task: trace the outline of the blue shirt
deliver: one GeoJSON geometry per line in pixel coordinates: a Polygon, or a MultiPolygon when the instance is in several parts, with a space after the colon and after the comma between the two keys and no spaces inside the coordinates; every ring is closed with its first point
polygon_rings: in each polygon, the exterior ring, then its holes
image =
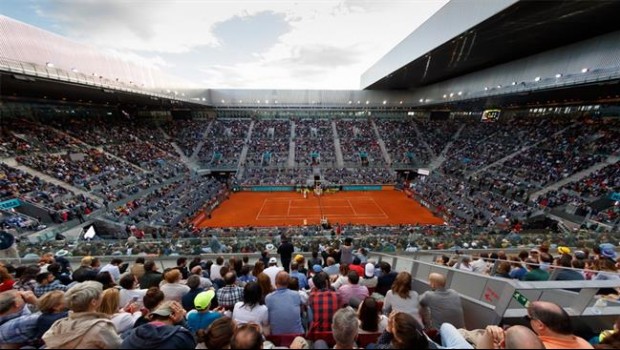
{"type": "Polygon", "coordinates": [[[299,287],[302,289],[309,289],[308,281],[306,276],[303,274],[297,271],[291,271],[290,276],[290,277],[294,278],[298,278],[297,279],[299,283],[299,287]]]}
{"type": "Polygon", "coordinates": [[[219,312],[209,311],[203,313],[192,311],[187,314],[187,327],[190,331],[194,333],[201,329],[205,329],[213,322],[222,316],[219,312]]]}
{"type": "Polygon", "coordinates": [[[40,312],[12,319],[4,323],[0,327],[0,344],[18,344],[23,345],[36,340],[35,336],[37,333],[37,322],[41,314],[40,312]]]}
{"type": "Polygon", "coordinates": [[[275,335],[284,334],[304,334],[304,329],[302,325],[300,312],[302,303],[301,298],[298,292],[284,288],[278,288],[277,290],[271,293],[266,296],[266,303],[269,313],[269,320],[271,327],[271,333],[275,335]]]}

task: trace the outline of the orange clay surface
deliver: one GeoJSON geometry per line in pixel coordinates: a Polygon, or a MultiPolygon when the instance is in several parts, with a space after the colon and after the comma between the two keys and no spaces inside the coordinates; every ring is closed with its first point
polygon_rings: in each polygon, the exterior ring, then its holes
{"type": "Polygon", "coordinates": [[[259,227],[286,226],[290,225],[297,226],[319,224],[322,216],[326,216],[330,223],[381,225],[414,224],[443,224],[443,220],[434,216],[431,212],[421,205],[401,192],[393,190],[354,192],[342,192],[331,194],[325,194],[319,197],[309,194],[306,200],[301,193],[291,192],[272,192],[268,193],[252,192],[231,193],[230,198],[213,211],[211,219],[203,219],[195,223],[200,227],[237,227],[250,226],[259,227]]]}

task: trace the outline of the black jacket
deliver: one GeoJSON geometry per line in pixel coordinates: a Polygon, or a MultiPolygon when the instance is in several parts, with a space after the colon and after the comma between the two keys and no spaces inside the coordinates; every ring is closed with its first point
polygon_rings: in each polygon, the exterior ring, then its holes
{"type": "Polygon", "coordinates": [[[194,349],[196,346],[196,342],[190,331],[180,326],[170,326],[172,325],[157,326],[150,323],[135,328],[130,331],[121,344],[120,349],[194,349]]]}

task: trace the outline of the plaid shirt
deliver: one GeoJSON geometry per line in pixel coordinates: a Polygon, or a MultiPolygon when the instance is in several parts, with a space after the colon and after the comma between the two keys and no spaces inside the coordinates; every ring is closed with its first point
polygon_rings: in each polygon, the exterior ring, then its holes
{"type": "Polygon", "coordinates": [[[35,288],[37,284],[34,278],[24,282],[20,281],[16,282],[13,287],[15,290],[22,291],[34,291],[35,288]]]}
{"type": "Polygon", "coordinates": [[[0,327],[0,344],[15,344],[24,345],[34,340],[38,330],[37,325],[37,321],[42,313],[38,312],[36,313],[25,316],[14,318],[4,323],[0,327]]]}
{"type": "Polygon", "coordinates": [[[310,293],[308,303],[309,308],[311,309],[313,314],[310,326],[310,331],[321,332],[327,332],[331,331],[332,320],[333,316],[339,308],[338,297],[337,293],[330,290],[324,291],[314,291],[310,293]]]}
{"type": "Polygon", "coordinates": [[[243,288],[236,285],[227,285],[217,290],[217,299],[219,306],[221,306],[232,309],[236,303],[243,300],[243,288]]]}
{"type": "Polygon", "coordinates": [[[66,291],[68,287],[62,284],[58,280],[54,280],[52,283],[45,285],[37,284],[37,285],[34,290],[34,294],[39,298],[40,297],[46,293],[56,290],[66,291]]]}

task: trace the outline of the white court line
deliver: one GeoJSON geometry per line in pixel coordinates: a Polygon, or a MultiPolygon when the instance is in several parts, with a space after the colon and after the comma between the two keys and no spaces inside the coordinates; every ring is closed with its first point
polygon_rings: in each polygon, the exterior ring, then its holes
{"type": "Polygon", "coordinates": [[[386,219],[390,218],[389,217],[382,208],[383,207],[380,207],[374,198],[370,198],[376,207],[379,208],[379,209],[383,214],[386,219]]]}
{"type": "MultiPolygon", "coordinates": [[[[259,220],[285,220],[289,219],[306,218],[309,216],[307,215],[293,215],[289,217],[284,216],[266,215],[261,217],[259,220]]],[[[385,217],[383,216],[357,216],[354,218],[359,219],[385,219],[385,217]]],[[[341,215],[329,215],[329,217],[350,217],[352,216],[348,214],[345,214],[341,215]]]]}
{"type": "MultiPolygon", "coordinates": [[[[322,206],[322,208],[350,208],[350,206],[322,206]]],[[[290,208],[297,209],[306,209],[315,208],[319,209],[319,207],[317,206],[313,206],[311,207],[292,207],[290,208]]]]}
{"type": "Polygon", "coordinates": [[[267,200],[265,199],[264,198],[263,204],[260,209],[258,214],[257,215],[255,220],[259,220],[259,218],[266,204],[267,200]]]}
{"type": "Polygon", "coordinates": [[[291,216],[290,215],[291,204],[291,200],[288,201],[287,217],[291,216]]]}
{"type": "Polygon", "coordinates": [[[347,201],[349,204],[349,205],[353,211],[355,217],[359,216],[357,214],[357,213],[354,208],[350,200],[348,198],[347,201]]]}

